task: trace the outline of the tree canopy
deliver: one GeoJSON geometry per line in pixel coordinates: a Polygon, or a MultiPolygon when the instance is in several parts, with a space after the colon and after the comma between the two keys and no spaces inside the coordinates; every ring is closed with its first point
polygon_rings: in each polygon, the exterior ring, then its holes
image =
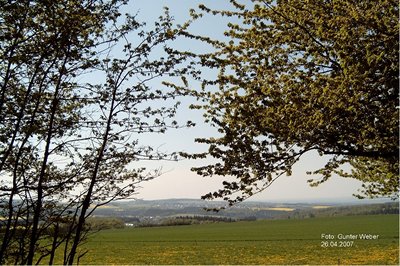
{"type": "Polygon", "coordinates": [[[219,74],[215,80],[203,80],[203,91],[196,95],[206,102],[193,107],[205,109],[205,120],[218,129],[220,136],[213,138],[200,138],[196,140],[209,146],[208,153],[185,155],[190,158],[202,158],[209,156],[218,159],[216,163],[192,169],[202,176],[218,175],[235,177],[235,181],[225,181],[222,189],[205,195],[205,199],[222,198],[233,204],[267,188],[275,179],[283,174],[290,175],[294,164],[306,153],[315,150],[321,155],[328,156],[329,162],[321,169],[310,169],[309,173],[320,177],[308,181],[313,185],[317,185],[329,179],[333,173],[346,177],[359,179],[364,182],[364,188],[358,196],[363,197],[388,196],[397,197],[399,186],[398,164],[399,144],[399,106],[398,53],[399,41],[398,2],[393,0],[372,1],[300,0],[281,1],[257,0],[242,5],[240,1],[231,1],[234,11],[212,10],[202,4],[197,11],[191,10],[195,19],[207,15],[231,17],[240,22],[229,23],[225,35],[229,41],[214,40],[205,36],[198,36],[185,32],[186,36],[212,45],[216,52],[195,55],[201,67],[217,69],[219,74]],[[341,166],[351,164],[352,170],[345,172],[341,166]]]}
{"type": "Polygon", "coordinates": [[[176,97],[180,95],[177,91],[148,85],[149,81],[166,75],[170,76],[179,75],[177,68],[184,58],[167,46],[168,42],[174,40],[177,32],[167,10],[152,26],[147,27],[131,15],[122,16],[119,9],[128,2],[124,0],[95,1],[89,0],[66,1],[32,0],[11,1],[0,0],[0,219],[1,247],[0,252],[0,264],[38,264],[46,260],[53,265],[57,249],[62,254],[63,264],[73,264],[86,253],[78,247],[90,231],[86,221],[96,208],[113,200],[131,197],[135,194],[139,183],[158,177],[161,173],[160,169],[146,169],[132,165],[141,160],[175,160],[177,154],[162,152],[148,143],[139,142],[139,134],[164,133],[167,129],[181,127],[174,119],[178,104],[176,97]]]}

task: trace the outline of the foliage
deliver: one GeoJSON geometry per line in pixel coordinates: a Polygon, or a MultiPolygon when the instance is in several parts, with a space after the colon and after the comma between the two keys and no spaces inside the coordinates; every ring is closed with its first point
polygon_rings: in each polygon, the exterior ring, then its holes
{"type": "Polygon", "coordinates": [[[198,19],[207,14],[233,18],[224,35],[230,40],[225,42],[185,32],[185,36],[210,44],[216,51],[209,54],[194,55],[201,67],[219,70],[216,80],[203,80],[203,92],[194,92],[196,96],[203,99],[205,103],[193,107],[206,110],[206,121],[218,129],[221,136],[214,138],[199,138],[196,142],[208,144],[208,152],[203,154],[185,155],[190,158],[204,158],[208,156],[218,159],[216,163],[192,169],[202,176],[233,176],[236,181],[224,181],[222,189],[205,195],[205,199],[222,198],[232,204],[247,198],[271,185],[276,178],[284,174],[291,175],[293,166],[304,154],[314,150],[328,158],[328,163],[322,168],[308,172],[322,177],[318,179],[311,179],[310,183],[316,186],[335,174],[364,181],[364,189],[359,197],[391,196],[397,199],[399,187],[398,163],[399,155],[399,104],[398,55],[399,39],[398,4],[395,0],[373,1],[298,0],[282,1],[256,0],[246,4],[231,0],[234,11],[212,10],[203,5],[199,7],[201,11],[192,11],[193,18],[198,19]],[[340,167],[349,163],[354,169],[347,173],[340,167]]]}
{"type": "Polygon", "coordinates": [[[88,226],[90,230],[97,231],[108,229],[122,229],[126,226],[125,225],[124,221],[118,218],[112,217],[89,217],[87,220],[87,226],[88,226]]]}
{"type": "Polygon", "coordinates": [[[161,169],[151,170],[134,167],[133,163],[142,160],[176,160],[176,154],[161,152],[154,147],[140,143],[138,135],[146,133],[164,133],[167,129],[181,127],[173,118],[177,109],[177,91],[150,87],[148,81],[166,75],[180,75],[176,68],[184,58],[168,48],[167,43],[175,38],[176,31],[167,10],[150,30],[130,15],[122,16],[118,9],[128,2],[124,0],[96,1],[87,0],[71,1],[12,1],[0,0],[0,137],[0,225],[3,231],[0,258],[0,264],[35,264],[46,258],[53,265],[56,248],[63,246],[63,264],[73,264],[82,254],[77,254],[78,247],[87,234],[86,220],[96,208],[114,200],[130,197],[135,194],[137,185],[160,175],[161,169]],[[155,50],[160,56],[155,59],[155,50]]]}

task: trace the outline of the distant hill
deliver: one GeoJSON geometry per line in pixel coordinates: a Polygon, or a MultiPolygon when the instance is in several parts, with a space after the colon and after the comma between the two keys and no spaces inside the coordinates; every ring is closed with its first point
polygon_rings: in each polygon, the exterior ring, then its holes
{"type": "Polygon", "coordinates": [[[139,200],[114,202],[97,209],[93,214],[98,217],[117,217],[122,219],[127,222],[133,221],[154,220],[159,220],[176,217],[223,217],[236,220],[251,219],[297,219],[317,217],[338,216],[374,214],[399,214],[399,202],[392,202],[369,204],[319,203],[279,203],[257,202],[244,202],[217,212],[205,210],[210,209],[223,207],[226,203],[217,201],[213,202],[193,199],[168,199],[166,200],[139,200]]]}

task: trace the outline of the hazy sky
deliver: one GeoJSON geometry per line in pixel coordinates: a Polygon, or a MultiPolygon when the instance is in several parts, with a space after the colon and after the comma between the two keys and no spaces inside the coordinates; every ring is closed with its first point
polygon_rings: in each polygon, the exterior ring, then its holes
{"type": "MultiPolygon", "coordinates": [[[[324,165],[325,160],[315,153],[307,155],[295,165],[293,175],[289,177],[284,176],[279,179],[268,189],[252,198],[254,200],[294,200],[337,198],[350,198],[361,186],[360,182],[335,176],[329,181],[315,188],[311,188],[306,181],[312,176],[306,175],[306,171],[315,170],[324,165]]],[[[143,184],[137,197],[145,200],[171,198],[196,198],[221,187],[222,178],[204,178],[190,171],[191,167],[205,163],[200,161],[185,160],[177,162],[155,162],[154,164],[146,162],[139,162],[140,166],[161,167],[166,173],[154,180],[143,184]]],[[[198,125],[194,128],[171,131],[164,135],[153,135],[148,137],[148,141],[166,151],[182,150],[190,152],[204,151],[206,147],[194,142],[194,138],[214,135],[216,130],[203,123],[201,112],[190,110],[186,107],[190,104],[190,99],[185,99],[178,114],[177,120],[194,120],[198,125]]],[[[195,0],[133,0],[124,11],[132,13],[138,13],[138,19],[151,25],[163,11],[163,6],[168,6],[177,23],[182,24],[188,17],[188,9],[197,7],[200,2],[215,8],[224,9],[230,7],[229,0],[205,0],[201,1],[195,0]]],[[[192,29],[197,32],[214,36],[221,36],[224,29],[224,23],[218,18],[206,17],[194,25],[192,29]]],[[[182,48],[199,49],[206,49],[206,47],[186,47],[187,43],[183,42],[175,44],[182,48]]]]}

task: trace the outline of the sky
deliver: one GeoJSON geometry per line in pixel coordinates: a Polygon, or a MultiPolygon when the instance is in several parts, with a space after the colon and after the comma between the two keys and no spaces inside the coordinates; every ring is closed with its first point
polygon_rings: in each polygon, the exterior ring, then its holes
{"type": "MultiPolygon", "coordinates": [[[[327,182],[317,187],[310,187],[306,181],[312,177],[305,172],[319,169],[327,160],[314,153],[304,156],[294,167],[292,176],[282,176],[266,190],[254,196],[250,200],[261,201],[303,201],[310,200],[314,201],[330,199],[353,199],[352,194],[357,193],[357,189],[361,188],[361,181],[334,176],[327,182]]],[[[177,162],[139,162],[140,166],[145,166],[149,168],[162,168],[163,175],[151,181],[142,184],[135,197],[146,200],[177,198],[199,198],[203,195],[221,188],[223,177],[204,178],[190,171],[190,167],[204,165],[205,161],[182,160],[177,162]]],[[[153,135],[144,140],[165,151],[175,151],[198,152],[205,151],[207,147],[194,142],[195,137],[215,136],[215,129],[204,123],[201,111],[190,110],[188,106],[192,103],[193,99],[184,99],[176,117],[178,121],[192,120],[197,123],[196,127],[188,129],[172,130],[163,135],[153,135]]],[[[195,0],[131,0],[129,5],[122,11],[137,14],[138,21],[145,21],[150,25],[163,13],[163,6],[168,6],[171,14],[175,19],[177,24],[183,24],[188,18],[189,8],[196,8],[200,2],[217,9],[226,9],[231,7],[228,0],[205,0],[201,1],[195,0]]],[[[224,29],[224,21],[216,17],[208,16],[193,24],[192,31],[214,37],[222,36],[224,29]]],[[[200,45],[196,47],[183,41],[178,41],[175,45],[181,48],[199,50],[208,49],[200,45]]]]}

